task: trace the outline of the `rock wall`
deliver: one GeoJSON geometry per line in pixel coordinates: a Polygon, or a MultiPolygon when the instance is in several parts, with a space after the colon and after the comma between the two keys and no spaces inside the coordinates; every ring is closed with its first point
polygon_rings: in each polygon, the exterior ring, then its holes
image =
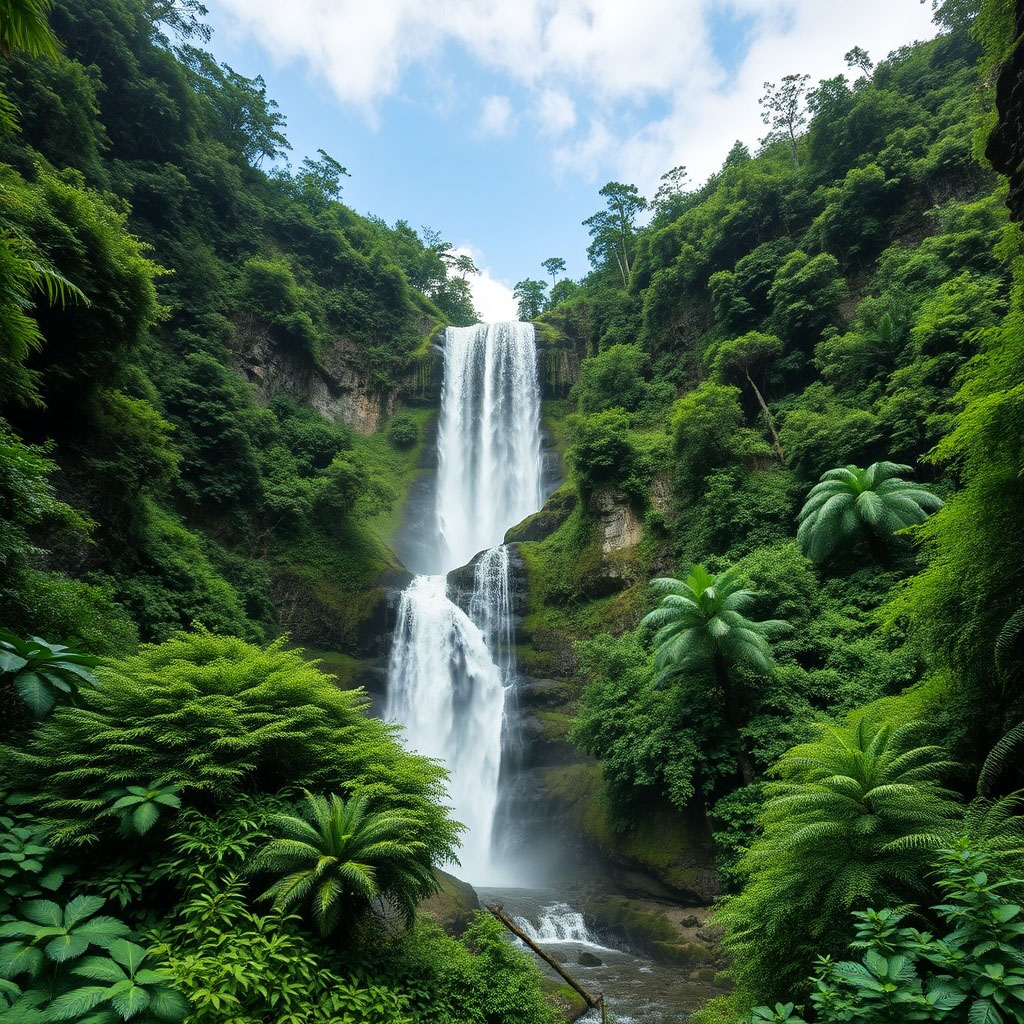
{"type": "Polygon", "coordinates": [[[1017,42],[1001,68],[996,83],[996,103],[998,121],[987,142],[986,155],[996,170],[1009,178],[1010,189],[1007,204],[1010,208],[1012,221],[1024,221],[1024,0],[1017,0],[1015,9],[1014,36],[1017,42]]]}
{"type": "Polygon", "coordinates": [[[439,399],[443,369],[441,355],[426,338],[433,325],[424,324],[425,344],[394,388],[382,391],[362,365],[359,346],[348,338],[338,337],[317,360],[302,349],[281,343],[266,325],[255,317],[246,314],[237,321],[233,357],[234,365],[243,377],[255,385],[261,401],[265,403],[280,395],[315,409],[332,422],[344,422],[361,434],[373,433],[401,406],[416,404],[435,404],[439,399]]]}

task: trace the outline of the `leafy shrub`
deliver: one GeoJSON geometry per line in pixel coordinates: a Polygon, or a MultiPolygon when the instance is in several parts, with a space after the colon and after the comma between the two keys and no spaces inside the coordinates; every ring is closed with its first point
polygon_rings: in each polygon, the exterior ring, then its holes
{"type": "Polygon", "coordinates": [[[406,412],[395,414],[389,425],[387,433],[388,441],[396,448],[400,450],[406,450],[413,447],[419,439],[420,432],[419,427],[414,417],[406,412]]]}
{"type": "MultiPolygon", "coordinates": [[[[887,1024],[899,1021],[942,1021],[951,1024],[1019,1024],[1024,1021],[1024,959],[1019,952],[1024,929],[1021,907],[1007,898],[1002,890],[1023,884],[1021,879],[992,879],[988,857],[963,842],[954,849],[942,851],[938,863],[944,902],[932,908],[952,931],[941,939],[915,928],[900,927],[907,913],[892,909],[855,911],[856,937],[851,947],[865,952],[860,962],[835,962],[821,956],[811,999],[819,1024],[887,1024]]],[[[803,1024],[792,1003],[754,1009],[752,1021],[803,1024]]]]}
{"type": "Polygon", "coordinates": [[[863,719],[854,727],[819,726],[817,739],[786,752],[774,769],[783,781],[766,783],[762,831],[736,868],[746,880],[743,890],[726,901],[716,916],[727,932],[723,945],[735,958],[733,971],[743,991],[757,998],[779,998],[809,970],[816,952],[840,953],[844,947],[844,921],[852,908],[876,900],[907,898],[923,891],[925,868],[936,851],[951,838],[952,823],[961,811],[955,795],[941,787],[940,780],[954,768],[940,747],[912,745],[917,726],[872,725],[863,719]]]}
{"type": "Polygon", "coordinates": [[[241,640],[200,632],[184,635],[110,664],[100,672],[104,689],[81,694],[80,706],[66,708],[39,727],[23,750],[8,750],[12,783],[32,795],[34,808],[60,842],[92,844],[120,819],[107,797],[111,787],[137,785],[139,779],[158,779],[180,788],[184,802],[207,807],[224,806],[243,788],[275,793],[280,787],[301,785],[344,792],[359,788],[369,796],[372,806],[403,808],[419,818],[428,856],[442,862],[452,854],[458,828],[438,804],[443,798],[445,774],[440,766],[403,750],[395,741],[393,727],[365,715],[367,700],[363,691],[345,691],[281,641],[262,649],[241,640]]]}
{"type": "Polygon", "coordinates": [[[573,421],[573,443],[566,453],[566,458],[574,472],[581,495],[587,499],[599,485],[625,480],[632,473],[635,451],[628,436],[629,421],[625,413],[613,409],[587,417],[577,416],[573,421]]]}

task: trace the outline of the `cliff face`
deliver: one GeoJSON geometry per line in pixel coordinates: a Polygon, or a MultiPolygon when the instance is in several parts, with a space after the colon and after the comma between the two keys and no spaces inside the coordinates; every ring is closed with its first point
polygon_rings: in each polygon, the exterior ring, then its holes
{"type": "Polygon", "coordinates": [[[436,325],[424,323],[424,344],[392,387],[382,389],[366,369],[358,345],[346,338],[338,336],[317,360],[304,350],[281,343],[265,325],[255,317],[247,316],[236,323],[234,363],[237,370],[256,387],[261,401],[268,402],[279,395],[314,409],[333,422],[344,422],[361,434],[375,433],[398,408],[409,405],[436,404],[439,399],[443,369],[440,353],[434,347],[431,333],[436,325]]]}
{"type": "Polygon", "coordinates": [[[1010,190],[1007,202],[1011,212],[1011,220],[1024,221],[1024,37],[1024,0],[1017,0],[1015,11],[1014,38],[1018,40],[999,72],[996,84],[996,106],[999,119],[987,143],[986,155],[996,170],[1009,178],[1010,190]]]}

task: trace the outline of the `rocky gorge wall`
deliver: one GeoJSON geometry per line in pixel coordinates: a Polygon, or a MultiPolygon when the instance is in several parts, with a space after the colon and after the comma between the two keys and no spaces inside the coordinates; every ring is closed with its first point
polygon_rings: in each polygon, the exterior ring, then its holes
{"type": "Polygon", "coordinates": [[[255,316],[247,315],[237,320],[233,357],[236,370],[256,387],[260,400],[265,403],[278,396],[284,396],[299,404],[311,407],[333,423],[346,423],[362,435],[379,431],[395,412],[408,405],[439,405],[444,361],[437,346],[437,325],[430,320],[423,323],[423,344],[413,355],[393,386],[382,388],[367,368],[359,345],[345,337],[338,337],[316,358],[301,348],[281,342],[267,326],[255,316]]]}

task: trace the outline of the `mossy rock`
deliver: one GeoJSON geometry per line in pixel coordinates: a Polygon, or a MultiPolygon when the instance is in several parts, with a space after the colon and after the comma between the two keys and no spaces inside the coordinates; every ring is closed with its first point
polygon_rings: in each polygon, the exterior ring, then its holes
{"type": "MultiPolygon", "coordinates": [[[[714,961],[714,957],[707,948],[693,942],[657,942],[652,943],[652,956],[661,962],[668,963],[683,967],[691,967],[698,964],[706,964],[714,961]]],[[[709,972],[714,976],[714,968],[708,968],[709,972]]]]}
{"type": "Polygon", "coordinates": [[[471,885],[439,869],[435,869],[434,874],[438,884],[438,892],[420,903],[417,908],[417,913],[433,920],[447,933],[456,937],[461,935],[472,921],[475,913],[481,909],[477,894],[471,885]]]}
{"type": "Polygon", "coordinates": [[[713,849],[705,822],[695,815],[688,815],[667,807],[642,814],[636,826],[623,834],[613,829],[603,792],[600,764],[589,762],[548,768],[545,773],[545,787],[552,802],[563,807],[567,821],[607,858],[625,869],[624,876],[636,868],[635,880],[624,880],[630,889],[660,898],[674,898],[696,905],[708,905],[718,893],[713,849]],[[650,888],[644,891],[645,878],[650,888]]]}
{"type": "Polygon", "coordinates": [[[550,536],[565,523],[578,503],[578,495],[574,487],[563,486],[549,497],[542,509],[509,529],[505,534],[504,543],[511,543],[525,541],[540,541],[550,536]]]}

